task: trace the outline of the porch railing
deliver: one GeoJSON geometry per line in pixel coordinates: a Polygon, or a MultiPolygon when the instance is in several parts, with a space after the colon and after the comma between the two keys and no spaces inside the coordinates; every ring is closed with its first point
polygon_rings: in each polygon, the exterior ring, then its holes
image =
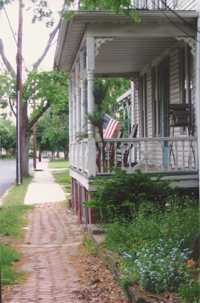
{"type": "MultiPolygon", "coordinates": [[[[196,172],[198,167],[197,162],[197,138],[193,136],[188,137],[184,136],[182,137],[168,137],[138,138],[130,139],[126,138],[118,139],[105,139],[105,143],[104,148],[100,139],[96,139],[97,146],[96,151],[97,155],[96,160],[92,165],[96,167],[96,175],[109,173],[107,171],[107,167],[120,167],[130,173],[134,173],[136,169],[140,169],[144,172],[160,173],[173,172],[196,172]],[[105,159],[103,159],[103,147],[105,152],[105,159]],[[111,146],[113,151],[112,156],[111,155],[111,146]]],[[[88,140],[84,139],[83,141],[71,143],[70,148],[70,166],[75,169],[85,174],[89,174],[88,160],[90,156],[88,150],[89,152],[88,140]]]]}
{"type": "Polygon", "coordinates": [[[197,141],[196,137],[161,137],[157,138],[146,138],[124,139],[105,139],[105,161],[107,161],[106,165],[104,165],[103,160],[102,143],[98,141],[99,146],[101,150],[101,154],[100,165],[99,163],[97,174],[105,173],[106,166],[120,167],[130,173],[133,173],[138,168],[145,172],[159,173],[174,172],[182,172],[197,171],[197,141]],[[114,145],[113,158],[111,155],[111,146],[114,145]],[[116,147],[120,144],[120,147],[116,147]]]}
{"type": "Polygon", "coordinates": [[[197,7],[196,6],[197,1],[193,0],[187,1],[169,0],[131,0],[131,5],[132,5],[134,9],[156,10],[193,10],[197,7]]]}

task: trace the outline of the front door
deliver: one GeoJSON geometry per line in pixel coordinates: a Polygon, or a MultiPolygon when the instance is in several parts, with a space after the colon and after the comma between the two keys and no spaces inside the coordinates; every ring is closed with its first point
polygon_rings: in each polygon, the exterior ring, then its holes
{"type": "MultiPolygon", "coordinates": [[[[169,114],[170,94],[170,61],[168,56],[166,59],[165,59],[161,62],[162,74],[162,99],[163,117],[163,137],[168,137],[169,114]]],[[[168,165],[168,141],[164,141],[164,164],[167,165],[168,165]]]]}

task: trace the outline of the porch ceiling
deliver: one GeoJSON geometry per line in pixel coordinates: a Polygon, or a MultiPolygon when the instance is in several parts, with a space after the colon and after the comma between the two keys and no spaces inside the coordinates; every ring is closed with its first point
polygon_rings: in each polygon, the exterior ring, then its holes
{"type": "Polygon", "coordinates": [[[179,25],[191,35],[196,36],[195,27],[198,14],[195,12],[180,12],[180,14],[187,22],[187,24],[175,16],[170,12],[167,13],[170,18],[170,20],[163,15],[162,12],[156,12],[144,11],[140,13],[141,23],[135,23],[134,20],[123,15],[116,15],[112,12],[82,12],[78,11],[70,21],[62,20],[60,31],[59,38],[54,64],[54,69],[63,72],[69,72],[72,68],[78,51],[85,43],[86,36],[90,36],[100,38],[111,38],[100,43],[96,53],[95,62],[95,77],[132,77],[168,49],[177,43],[176,36],[184,36],[184,33],[177,28],[173,23],[179,23],[179,25]],[[190,22],[192,26],[187,25],[190,22]]]}
{"type": "Polygon", "coordinates": [[[117,37],[112,41],[108,41],[104,43],[100,46],[98,55],[96,56],[95,63],[95,77],[110,77],[121,74],[129,76],[133,75],[141,70],[153,60],[155,59],[165,51],[175,44],[177,40],[173,38],[135,38],[121,37],[117,37]]]}

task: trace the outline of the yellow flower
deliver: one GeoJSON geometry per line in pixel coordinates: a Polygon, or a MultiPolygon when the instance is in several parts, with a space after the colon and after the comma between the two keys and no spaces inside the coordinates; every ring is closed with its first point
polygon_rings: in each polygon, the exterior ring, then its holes
{"type": "Polygon", "coordinates": [[[133,244],[132,247],[135,248],[138,246],[135,244],[133,244]]]}
{"type": "Polygon", "coordinates": [[[142,243],[145,243],[146,241],[147,240],[143,240],[142,243]]]}
{"type": "Polygon", "coordinates": [[[189,265],[193,265],[194,263],[194,261],[192,260],[188,260],[187,264],[189,265]]]}
{"type": "Polygon", "coordinates": [[[169,230],[166,228],[164,231],[167,233],[169,233],[169,230]]]}

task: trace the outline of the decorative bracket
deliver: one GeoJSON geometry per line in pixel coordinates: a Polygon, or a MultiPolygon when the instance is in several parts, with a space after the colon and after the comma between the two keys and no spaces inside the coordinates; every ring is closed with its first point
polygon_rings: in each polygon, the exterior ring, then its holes
{"type": "Polygon", "coordinates": [[[180,41],[182,40],[186,42],[191,48],[190,53],[191,51],[191,53],[195,58],[196,54],[196,42],[194,38],[190,37],[176,37],[175,36],[176,40],[180,41]]]}
{"type": "Polygon", "coordinates": [[[106,42],[107,41],[111,41],[115,38],[95,38],[95,57],[98,55],[99,51],[98,50],[101,45],[102,44],[106,42]]]}

